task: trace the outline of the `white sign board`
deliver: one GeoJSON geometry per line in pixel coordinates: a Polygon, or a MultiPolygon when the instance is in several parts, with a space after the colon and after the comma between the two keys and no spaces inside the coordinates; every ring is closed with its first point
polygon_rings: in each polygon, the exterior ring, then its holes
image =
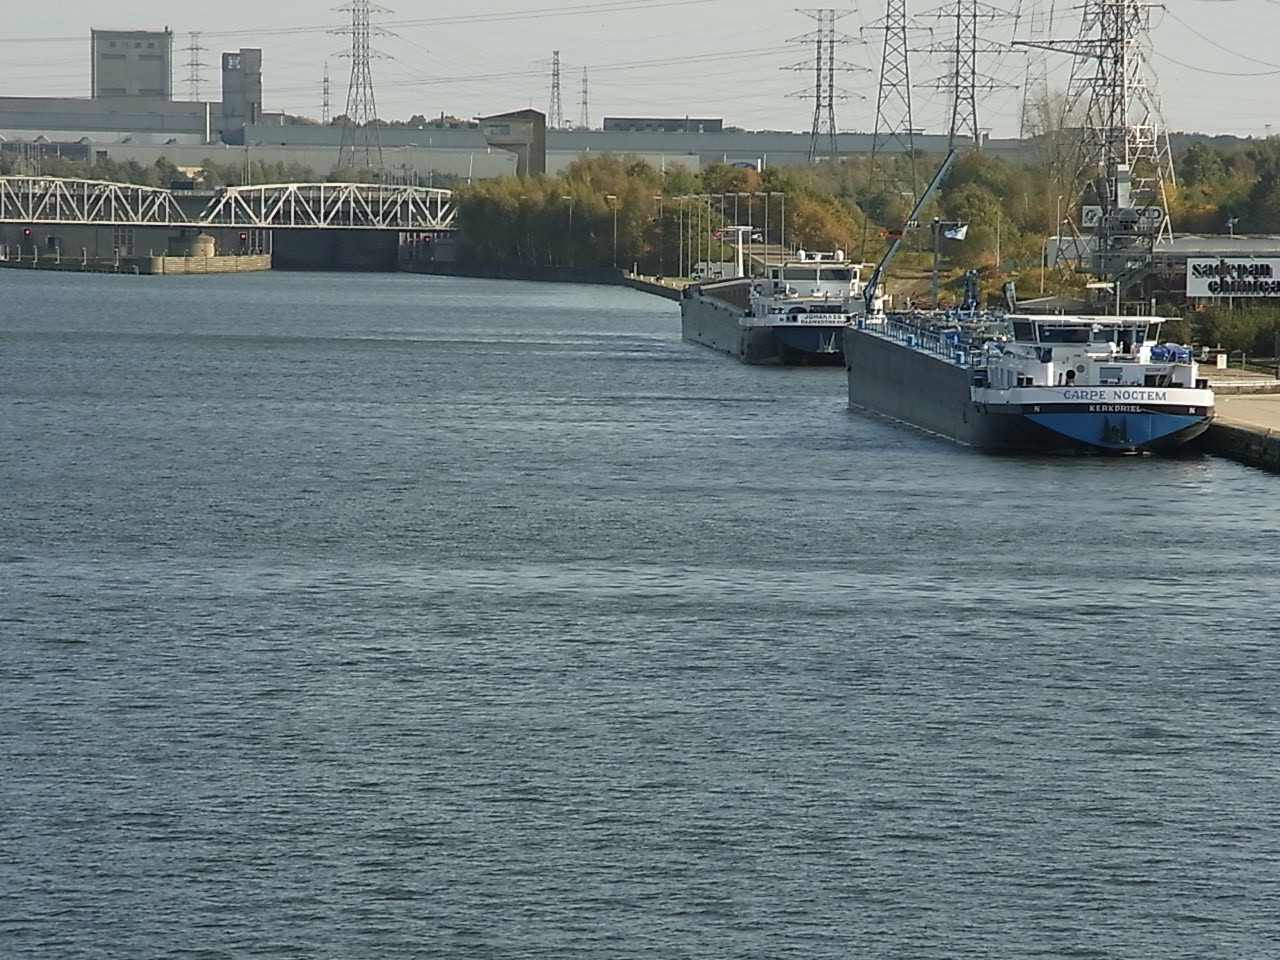
{"type": "Polygon", "coordinates": [[[1093,229],[1101,218],[1102,212],[1102,207],[1097,205],[1085,205],[1081,207],[1081,224],[1084,229],[1093,229]]]}
{"type": "Polygon", "coordinates": [[[1187,258],[1186,293],[1189,298],[1244,297],[1280,297],[1280,259],[1256,258],[1187,258]]]}

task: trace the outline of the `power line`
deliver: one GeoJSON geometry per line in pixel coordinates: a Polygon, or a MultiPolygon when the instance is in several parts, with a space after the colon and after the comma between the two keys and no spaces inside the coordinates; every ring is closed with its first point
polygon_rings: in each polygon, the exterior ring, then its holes
{"type": "MultiPolygon", "coordinates": [[[[436,26],[440,25],[509,22],[558,16],[570,16],[673,7],[683,7],[724,2],[724,0],[607,0],[600,2],[558,7],[545,7],[530,11],[486,14],[471,13],[454,16],[385,21],[388,27],[436,26]]],[[[323,26],[308,27],[292,25],[273,28],[255,28],[236,30],[204,31],[205,35],[219,38],[256,37],[279,35],[292,36],[303,33],[332,33],[331,27],[323,26]]],[[[68,43],[83,44],[83,36],[52,36],[31,38],[6,37],[0,38],[0,43],[68,43]]]]}

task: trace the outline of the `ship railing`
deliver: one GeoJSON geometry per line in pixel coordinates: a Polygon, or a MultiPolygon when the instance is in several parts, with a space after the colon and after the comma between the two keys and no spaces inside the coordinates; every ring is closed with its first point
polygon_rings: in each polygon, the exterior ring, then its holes
{"type": "Polygon", "coordinates": [[[886,337],[909,347],[964,365],[970,365],[976,358],[974,348],[963,339],[958,339],[936,329],[897,319],[888,318],[880,330],[886,337]]]}

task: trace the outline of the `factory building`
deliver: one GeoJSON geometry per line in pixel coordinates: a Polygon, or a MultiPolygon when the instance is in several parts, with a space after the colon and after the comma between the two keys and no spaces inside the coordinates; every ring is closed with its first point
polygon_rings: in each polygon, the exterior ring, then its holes
{"type": "Polygon", "coordinates": [[[172,100],[172,70],[173,32],[167,28],[163,31],[133,31],[91,30],[91,95],[92,99],[117,98],[146,98],[172,100]]]}
{"type": "Polygon", "coordinates": [[[223,53],[221,58],[222,92],[221,117],[221,129],[225,131],[242,129],[245,125],[261,123],[263,118],[262,53],[261,49],[243,48],[236,52],[223,53]]]}
{"type": "MultiPolygon", "coordinates": [[[[264,109],[263,54],[258,48],[243,48],[221,54],[221,100],[208,102],[172,100],[172,31],[92,31],[92,98],[0,97],[0,150],[22,154],[25,168],[38,170],[41,157],[60,156],[152,164],[161,156],[184,169],[198,169],[205,159],[243,164],[246,173],[255,161],[301,165],[325,177],[337,163],[343,128],[336,124],[286,123],[285,114],[264,109]]],[[[640,158],[660,171],[680,167],[693,172],[718,163],[757,169],[810,163],[810,133],[741,130],[716,117],[606,117],[603,129],[547,130],[544,116],[535,110],[519,110],[466,122],[383,125],[378,132],[384,168],[399,180],[432,184],[437,176],[466,181],[506,175],[560,174],[581,157],[597,154],[623,154],[640,158]]],[[[874,137],[865,133],[839,133],[837,148],[841,156],[869,155],[874,137]]],[[[923,152],[946,152],[948,137],[919,135],[914,144],[923,152]]],[[[1020,140],[986,140],[983,149],[1008,154],[1024,148],[1020,140]]]]}

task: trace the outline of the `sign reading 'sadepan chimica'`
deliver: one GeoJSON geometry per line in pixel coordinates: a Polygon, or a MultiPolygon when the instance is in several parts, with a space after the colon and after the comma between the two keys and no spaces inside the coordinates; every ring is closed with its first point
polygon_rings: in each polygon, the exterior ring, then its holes
{"type": "Polygon", "coordinates": [[[1280,297],[1280,260],[1259,258],[1187,258],[1187,297],[1280,297]]]}

